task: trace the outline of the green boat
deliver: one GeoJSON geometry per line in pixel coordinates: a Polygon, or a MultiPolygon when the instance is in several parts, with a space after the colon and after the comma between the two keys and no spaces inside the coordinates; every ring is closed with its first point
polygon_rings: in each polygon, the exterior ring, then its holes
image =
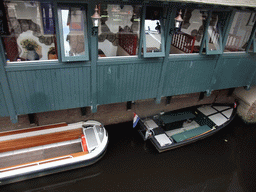
{"type": "Polygon", "coordinates": [[[217,132],[223,128],[232,121],[236,113],[236,103],[232,104],[216,104],[196,106],[173,111],[167,112],[163,112],[159,114],[141,119],[135,113],[134,125],[138,130],[140,134],[144,140],[150,140],[159,152],[161,152],[169,150],[189,144],[212,135],[217,132]]]}

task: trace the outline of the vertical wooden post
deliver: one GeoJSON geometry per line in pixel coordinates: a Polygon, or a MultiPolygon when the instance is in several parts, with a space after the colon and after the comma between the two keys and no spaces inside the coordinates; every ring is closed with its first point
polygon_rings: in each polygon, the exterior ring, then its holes
{"type": "Polygon", "coordinates": [[[2,41],[0,37],[0,82],[2,86],[3,92],[3,96],[4,94],[6,104],[9,114],[10,118],[13,124],[18,122],[17,114],[15,108],[15,107],[12,96],[9,85],[7,78],[6,72],[4,66],[6,62],[4,53],[5,53],[3,46],[3,42],[2,41]]]}
{"type": "Polygon", "coordinates": [[[97,103],[98,99],[97,90],[97,69],[98,51],[98,28],[94,27],[91,26],[93,26],[92,24],[91,15],[93,15],[96,4],[94,3],[88,5],[88,18],[89,34],[91,38],[91,45],[90,43],[91,51],[91,108],[93,113],[96,112],[97,112],[97,103]]]}
{"type": "Polygon", "coordinates": [[[163,60],[161,72],[159,84],[156,98],[156,102],[159,103],[160,103],[163,91],[164,81],[167,68],[170,48],[173,34],[169,34],[169,32],[174,30],[174,22],[175,14],[177,9],[176,8],[172,8],[174,9],[171,9],[171,13],[168,13],[166,29],[168,32],[165,33],[166,42],[165,45],[166,45],[165,50],[165,56],[163,60]]]}

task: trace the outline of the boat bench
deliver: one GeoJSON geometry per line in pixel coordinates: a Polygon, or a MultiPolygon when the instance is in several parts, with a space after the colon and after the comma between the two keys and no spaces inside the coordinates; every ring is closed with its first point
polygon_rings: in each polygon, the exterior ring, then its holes
{"type": "Polygon", "coordinates": [[[187,139],[189,139],[196,136],[203,134],[211,130],[211,129],[208,125],[204,125],[193,129],[182,132],[171,136],[174,141],[179,142],[183,141],[187,139]]]}
{"type": "Polygon", "coordinates": [[[28,148],[35,147],[43,145],[47,145],[49,144],[61,142],[73,140],[80,138],[83,133],[81,128],[77,129],[70,130],[46,134],[35,136],[28,137],[10,140],[2,141],[0,141],[0,153],[5,152],[11,151],[28,148]]]}
{"type": "Polygon", "coordinates": [[[182,127],[183,123],[185,120],[194,119],[196,117],[194,113],[192,111],[188,110],[186,111],[179,111],[181,112],[174,111],[165,113],[165,114],[160,116],[160,120],[161,120],[164,126],[165,131],[167,131],[175,129],[182,127]]]}

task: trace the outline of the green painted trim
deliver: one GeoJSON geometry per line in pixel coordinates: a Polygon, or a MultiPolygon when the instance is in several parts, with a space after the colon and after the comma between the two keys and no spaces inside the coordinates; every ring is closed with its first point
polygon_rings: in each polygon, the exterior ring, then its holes
{"type": "Polygon", "coordinates": [[[208,28],[209,26],[212,13],[212,11],[208,11],[208,15],[207,20],[204,27],[205,28],[203,37],[201,43],[199,53],[200,55],[204,53],[203,52],[204,44],[206,47],[207,42],[206,42],[208,38],[208,28]]]}
{"type": "Polygon", "coordinates": [[[236,13],[236,12],[234,9],[229,15],[227,20],[226,23],[226,24],[223,31],[223,38],[222,49],[222,53],[224,53],[224,51],[227,41],[229,34],[233,21],[234,17],[236,13]]]}
{"type": "Polygon", "coordinates": [[[246,53],[250,52],[249,51],[249,49],[252,43],[253,43],[253,50],[254,54],[256,50],[255,44],[255,40],[256,26],[256,21],[255,23],[252,30],[250,37],[248,41],[248,44],[246,49],[246,53]]]}
{"type": "Polygon", "coordinates": [[[14,103],[12,95],[10,89],[7,77],[6,72],[4,68],[6,61],[4,53],[5,53],[2,40],[0,36],[0,81],[2,86],[4,98],[5,98],[6,105],[9,113],[10,118],[13,124],[18,122],[18,119],[14,103]]]}
{"type": "MultiPolygon", "coordinates": [[[[161,102],[161,98],[163,93],[164,81],[166,73],[167,66],[169,62],[169,52],[171,45],[172,38],[173,34],[166,33],[167,37],[166,41],[166,45],[164,61],[163,60],[162,66],[160,78],[157,94],[156,98],[156,102],[159,103],[161,102]]],[[[175,9],[174,7],[171,12],[172,13],[168,12],[167,19],[167,26],[166,28],[168,32],[169,32],[172,28],[174,32],[175,18],[175,14],[177,11],[176,7],[175,9]]]]}
{"type": "Polygon", "coordinates": [[[256,39],[254,37],[253,44],[253,52],[256,53],[256,39]]]}
{"type": "Polygon", "coordinates": [[[220,27],[219,29],[219,39],[218,43],[219,45],[218,49],[214,50],[209,50],[209,45],[208,36],[207,34],[206,45],[206,53],[207,55],[211,55],[222,54],[223,52],[223,50],[222,41],[223,43],[222,38],[222,32],[220,27]]]}
{"type": "Polygon", "coordinates": [[[59,69],[76,68],[85,67],[89,68],[91,64],[75,63],[63,64],[55,63],[57,64],[52,64],[44,65],[40,66],[40,65],[35,66],[31,65],[25,66],[21,66],[17,65],[13,66],[6,66],[5,68],[6,72],[24,71],[33,71],[38,70],[55,69],[59,69]]]}
{"type": "MultiPolygon", "coordinates": [[[[93,113],[97,112],[98,99],[97,86],[97,68],[98,52],[98,30],[96,30],[97,32],[96,34],[93,34],[91,29],[90,37],[91,41],[90,45],[91,61],[91,109],[93,113]]],[[[96,4],[93,3],[89,5],[88,10],[88,15],[93,15],[96,4]]],[[[92,22],[88,22],[88,28],[92,29],[92,22]]]]}
{"type": "Polygon", "coordinates": [[[60,20],[59,22],[58,9],[57,11],[58,5],[56,0],[55,2],[53,2],[55,22],[56,38],[57,42],[57,46],[58,58],[58,62],[61,62],[61,48],[62,50],[61,44],[60,35],[56,35],[59,34],[60,34],[59,24],[60,20]]]}
{"type": "Polygon", "coordinates": [[[143,22],[145,19],[145,9],[146,11],[145,6],[143,3],[141,11],[141,15],[140,19],[141,17],[140,24],[140,38],[139,43],[138,54],[138,58],[140,58],[141,60],[142,56],[141,51],[142,53],[143,38],[141,34],[145,33],[144,32],[144,22],[143,22]]]}
{"type": "Polygon", "coordinates": [[[157,63],[155,62],[161,63],[163,62],[163,58],[144,58],[140,59],[138,58],[134,59],[124,58],[110,58],[106,59],[99,59],[97,63],[99,64],[97,65],[124,65],[131,64],[148,63],[157,63]]]}

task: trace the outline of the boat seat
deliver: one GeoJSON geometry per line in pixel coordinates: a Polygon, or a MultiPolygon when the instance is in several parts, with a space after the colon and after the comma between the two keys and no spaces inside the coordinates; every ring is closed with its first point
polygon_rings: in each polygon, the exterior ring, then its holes
{"type": "Polygon", "coordinates": [[[0,141],[0,153],[5,152],[11,151],[28,148],[44,145],[72,140],[74,140],[80,138],[83,133],[81,128],[77,129],[70,130],[46,134],[35,136],[22,138],[10,140],[2,141],[0,141]]]}
{"type": "Polygon", "coordinates": [[[179,142],[183,141],[190,138],[200,135],[211,130],[211,129],[208,125],[204,125],[193,129],[187,130],[183,132],[176,134],[172,136],[171,136],[174,141],[179,142]]]}

